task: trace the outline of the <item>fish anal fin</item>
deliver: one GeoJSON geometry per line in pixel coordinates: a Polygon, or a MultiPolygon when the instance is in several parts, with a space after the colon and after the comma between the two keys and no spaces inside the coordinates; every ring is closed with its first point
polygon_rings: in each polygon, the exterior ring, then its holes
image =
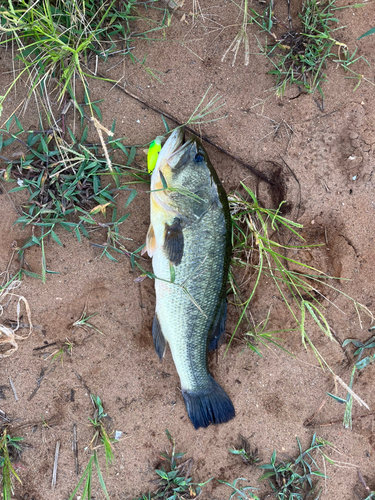
{"type": "Polygon", "coordinates": [[[198,391],[190,391],[182,390],[182,392],[189,417],[195,428],[206,427],[211,424],[217,424],[224,423],[235,417],[235,410],[229,397],[221,386],[209,375],[207,387],[198,391]]]}
{"type": "Polygon", "coordinates": [[[155,251],[156,245],[156,240],[154,230],[152,224],[150,224],[147,234],[146,239],[146,243],[145,247],[144,247],[141,252],[141,256],[147,252],[150,257],[152,257],[155,251]]]}
{"type": "Polygon", "coordinates": [[[165,228],[164,243],[163,248],[167,257],[171,263],[178,266],[181,262],[184,250],[184,238],[181,224],[180,219],[176,217],[171,225],[165,224],[165,228]]]}
{"type": "Polygon", "coordinates": [[[215,350],[223,344],[225,340],[225,329],[227,313],[227,307],[226,296],[223,300],[217,316],[217,319],[212,332],[209,339],[209,351],[215,350]]]}
{"type": "Polygon", "coordinates": [[[167,344],[163,334],[159,320],[157,314],[155,314],[153,321],[152,328],[152,332],[154,344],[155,349],[158,355],[160,360],[162,359],[165,353],[167,344]]]}

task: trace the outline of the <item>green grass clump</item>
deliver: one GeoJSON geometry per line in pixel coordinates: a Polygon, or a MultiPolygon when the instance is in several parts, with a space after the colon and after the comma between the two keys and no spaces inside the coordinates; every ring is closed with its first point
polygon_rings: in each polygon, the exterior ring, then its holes
{"type": "Polygon", "coordinates": [[[154,492],[145,494],[134,500],[157,500],[155,499],[168,500],[193,499],[200,495],[202,489],[212,478],[202,483],[194,483],[191,477],[188,477],[192,466],[192,461],[191,459],[178,465],[177,461],[183,457],[186,453],[175,453],[176,446],[175,441],[171,436],[168,430],[166,430],[166,435],[172,446],[171,453],[161,453],[160,456],[167,466],[154,470],[158,477],[158,484],[157,488],[154,492]]]}
{"type": "Polygon", "coordinates": [[[60,359],[61,363],[62,367],[63,366],[64,354],[66,353],[71,356],[72,356],[73,352],[74,343],[67,338],[66,339],[66,340],[59,349],[56,350],[47,357],[45,359],[47,360],[52,357],[51,362],[52,363],[56,360],[60,359]]]}
{"type": "Polygon", "coordinates": [[[116,440],[111,438],[108,433],[103,419],[108,415],[105,413],[101,399],[97,396],[90,394],[90,396],[94,406],[94,415],[89,420],[94,430],[94,434],[90,444],[93,451],[87,466],[82,475],[75,489],[69,498],[69,500],[74,500],[75,496],[83,484],[83,488],[81,498],[83,500],[92,500],[91,492],[93,484],[93,464],[95,468],[100,486],[106,499],[110,500],[98,459],[97,449],[104,447],[105,457],[107,469],[114,461],[114,456],[112,447],[116,440]]]}
{"type": "MultiPolygon", "coordinates": [[[[52,81],[54,88],[58,88],[58,100],[62,99],[67,91],[73,100],[75,100],[76,77],[88,88],[88,78],[95,77],[98,59],[106,60],[112,55],[123,55],[129,53],[136,37],[147,38],[151,32],[164,26],[167,14],[166,9],[162,9],[163,19],[158,22],[147,19],[149,26],[142,32],[137,33],[130,23],[143,18],[138,13],[140,7],[135,0],[127,0],[119,2],[112,0],[101,1],[97,0],[57,0],[53,2],[49,0],[38,0],[31,3],[25,0],[10,2],[3,0],[0,3],[0,31],[3,35],[0,45],[7,45],[13,41],[18,48],[17,57],[22,63],[20,71],[14,80],[18,80],[25,72],[28,77],[30,93],[38,87],[44,92],[52,81]]],[[[0,98],[0,115],[1,105],[10,89],[0,98]]]]}
{"type": "Polygon", "coordinates": [[[290,28],[279,37],[274,34],[273,29],[278,23],[273,14],[273,2],[267,7],[263,14],[259,14],[255,10],[251,9],[250,23],[254,22],[272,37],[273,44],[263,46],[258,42],[262,52],[273,65],[274,69],[269,72],[276,76],[276,94],[281,97],[288,86],[295,84],[300,85],[307,93],[314,93],[317,89],[323,98],[322,83],[327,80],[325,72],[327,65],[331,62],[343,68],[345,72],[350,72],[353,78],[359,80],[354,90],[358,87],[363,79],[371,83],[373,83],[351,69],[352,65],[361,59],[369,65],[368,61],[362,56],[356,57],[357,48],[351,54],[348,46],[338,40],[335,33],[339,28],[333,27],[340,22],[333,14],[336,9],[335,4],[336,0],[330,0],[323,2],[316,0],[304,0],[299,17],[300,26],[293,28],[290,22],[290,28]]]}
{"type": "Polygon", "coordinates": [[[320,498],[321,490],[317,491],[317,484],[313,481],[317,478],[328,478],[319,469],[316,462],[316,456],[320,449],[324,447],[324,442],[318,439],[314,434],[311,444],[307,450],[302,451],[302,447],[298,437],[297,439],[300,455],[295,459],[288,457],[285,460],[277,459],[276,449],[271,458],[270,463],[261,465],[260,468],[266,471],[259,480],[269,479],[274,496],[278,500],[305,500],[307,497],[316,500],[320,498]],[[312,496],[313,492],[315,496],[312,496]]]}
{"type": "Polygon", "coordinates": [[[252,451],[249,441],[241,435],[239,435],[240,443],[240,447],[233,449],[229,449],[230,453],[241,457],[243,461],[247,465],[252,465],[256,464],[259,460],[258,455],[258,449],[256,448],[252,451]]]}
{"type": "Polygon", "coordinates": [[[285,306],[295,324],[294,330],[300,331],[302,342],[305,348],[310,347],[317,358],[322,368],[326,367],[333,372],[311,340],[309,334],[311,319],[328,338],[333,341],[331,329],[326,316],[326,306],[331,304],[330,299],[323,294],[321,290],[334,291],[342,295],[353,305],[358,314],[361,323],[360,312],[365,313],[373,320],[373,314],[364,306],[331,284],[336,278],[329,276],[322,271],[290,257],[296,250],[301,251],[310,249],[321,245],[307,245],[299,233],[303,226],[284,217],[281,213],[282,204],[277,210],[265,209],[259,204],[255,194],[241,182],[241,193],[237,192],[229,197],[233,226],[232,238],[233,252],[232,262],[229,278],[235,305],[239,308],[240,316],[227,348],[242,324],[245,329],[245,337],[248,347],[261,356],[259,344],[267,345],[271,343],[280,347],[280,340],[274,335],[291,330],[266,331],[269,312],[263,324],[255,325],[252,319],[249,307],[262,277],[266,277],[284,302],[285,306]],[[281,229],[285,232],[301,241],[301,245],[285,245],[278,242],[278,234],[281,229]],[[237,279],[236,266],[244,270],[244,282],[237,279]],[[251,291],[245,299],[244,294],[250,287],[251,291]]]}
{"type": "Polygon", "coordinates": [[[12,461],[20,456],[22,449],[20,442],[25,438],[19,437],[11,437],[7,432],[4,428],[0,440],[0,468],[2,476],[2,500],[10,500],[13,493],[13,478],[17,479],[21,484],[21,480],[13,468],[12,461]]]}
{"type": "MultiPolygon", "coordinates": [[[[116,194],[121,190],[129,190],[129,196],[125,208],[130,205],[137,193],[126,185],[120,186],[120,177],[136,171],[130,167],[137,149],[124,147],[121,140],[110,137],[104,146],[106,154],[103,158],[101,145],[87,144],[88,125],[84,128],[81,138],[77,139],[69,128],[70,142],[66,141],[61,134],[53,130],[38,132],[25,130],[15,114],[6,122],[5,129],[0,129],[0,158],[7,163],[2,175],[6,181],[19,184],[11,192],[27,190],[30,196],[22,208],[22,215],[14,222],[22,224],[22,228],[34,227],[32,234],[18,251],[21,258],[26,249],[36,244],[42,249],[42,279],[49,272],[46,268],[44,254],[44,239],[49,236],[62,247],[57,229],[62,228],[74,234],[80,242],[83,237],[90,238],[90,232],[101,229],[106,231],[106,242],[102,245],[94,244],[102,250],[102,255],[115,261],[114,253],[130,255],[124,245],[126,239],[120,235],[119,227],[129,217],[130,212],[117,219],[116,194]],[[20,144],[23,151],[17,159],[4,156],[14,143],[20,144]],[[116,150],[125,155],[125,166],[114,164],[110,158],[116,150]],[[112,209],[111,222],[103,221],[108,209],[112,209]],[[18,131],[11,132],[14,124],[18,131]]],[[[24,269],[25,274],[32,274],[28,270],[24,269]]],[[[113,123],[111,134],[115,131],[113,123]]]]}
{"type": "Polygon", "coordinates": [[[239,482],[248,481],[247,479],[243,478],[238,478],[233,481],[233,484],[227,481],[222,480],[218,480],[218,482],[224,484],[228,486],[233,490],[228,500],[236,499],[237,500],[260,500],[258,496],[255,495],[252,491],[257,489],[248,485],[240,485],[239,482]]]}

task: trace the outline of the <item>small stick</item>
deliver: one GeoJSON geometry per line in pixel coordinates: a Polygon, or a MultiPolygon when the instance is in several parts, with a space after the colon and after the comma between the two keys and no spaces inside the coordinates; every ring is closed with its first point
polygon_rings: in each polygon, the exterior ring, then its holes
{"type": "Polygon", "coordinates": [[[11,421],[11,420],[4,411],[0,409],[0,418],[4,421],[10,423],[11,421]]]}
{"type": "Polygon", "coordinates": [[[73,449],[75,460],[75,468],[77,476],[78,476],[79,472],[78,453],[77,438],[77,431],[76,424],[73,424],[73,441],[72,446],[73,444],[73,449]]]}
{"type": "Polygon", "coordinates": [[[12,377],[9,377],[9,381],[15,398],[16,403],[19,399],[19,397],[18,399],[17,394],[11,378],[12,377]]]}
{"type": "Polygon", "coordinates": [[[57,345],[57,342],[52,342],[52,343],[44,345],[40,347],[33,348],[33,351],[37,351],[45,349],[49,347],[57,345]]]}
{"type": "Polygon", "coordinates": [[[29,401],[33,398],[40,387],[42,382],[46,376],[53,372],[55,370],[56,366],[53,366],[49,372],[45,372],[44,368],[42,368],[41,372],[40,377],[37,381],[37,386],[27,400],[29,401]]]}
{"type": "Polygon", "coordinates": [[[55,455],[53,471],[52,484],[52,488],[55,488],[56,484],[57,476],[57,469],[59,454],[60,445],[60,441],[58,441],[56,442],[55,455]]]}
{"type": "MultiPolygon", "coordinates": [[[[329,426],[334,425],[338,423],[342,423],[343,419],[342,418],[340,419],[333,420],[329,422],[319,423],[313,424],[315,423],[310,423],[306,424],[304,423],[305,426],[318,427],[329,426]]],[[[365,414],[359,415],[355,417],[352,418],[353,422],[355,420],[359,420],[359,419],[374,415],[375,414],[375,410],[372,411],[365,414]]]]}
{"type": "Polygon", "coordinates": [[[96,410],[96,406],[92,398],[92,394],[90,389],[85,382],[81,376],[73,369],[73,370],[76,375],[78,379],[89,394],[90,398],[94,408],[94,410],[96,410]]]}

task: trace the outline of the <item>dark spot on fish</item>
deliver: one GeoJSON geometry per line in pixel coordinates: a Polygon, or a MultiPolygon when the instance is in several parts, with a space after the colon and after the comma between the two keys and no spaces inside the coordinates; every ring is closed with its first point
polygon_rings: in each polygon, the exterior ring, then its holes
{"type": "Polygon", "coordinates": [[[195,156],[195,161],[196,163],[200,163],[200,162],[204,161],[204,156],[201,154],[197,153],[195,156]]]}

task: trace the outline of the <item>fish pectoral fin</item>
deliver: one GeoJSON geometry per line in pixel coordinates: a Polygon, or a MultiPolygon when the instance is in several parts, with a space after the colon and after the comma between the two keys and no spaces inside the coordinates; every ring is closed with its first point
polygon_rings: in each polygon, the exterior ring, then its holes
{"type": "Polygon", "coordinates": [[[226,297],[224,297],[220,308],[217,317],[216,323],[210,336],[209,341],[209,351],[215,350],[221,346],[225,340],[225,329],[227,313],[227,306],[226,297]]]}
{"type": "Polygon", "coordinates": [[[147,234],[146,239],[146,243],[145,247],[144,247],[141,252],[141,256],[147,252],[150,257],[152,257],[155,251],[156,245],[156,240],[154,230],[152,224],[150,224],[147,234]]]}
{"type": "Polygon", "coordinates": [[[184,238],[180,219],[176,217],[172,225],[165,224],[165,230],[164,243],[163,248],[167,257],[171,263],[178,266],[181,262],[184,250],[184,238]]]}
{"type": "Polygon", "coordinates": [[[155,314],[153,321],[152,328],[152,332],[154,344],[155,349],[161,361],[165,353],[167,344],[161,328],[161,327],[157,314],[155,314]]]}

